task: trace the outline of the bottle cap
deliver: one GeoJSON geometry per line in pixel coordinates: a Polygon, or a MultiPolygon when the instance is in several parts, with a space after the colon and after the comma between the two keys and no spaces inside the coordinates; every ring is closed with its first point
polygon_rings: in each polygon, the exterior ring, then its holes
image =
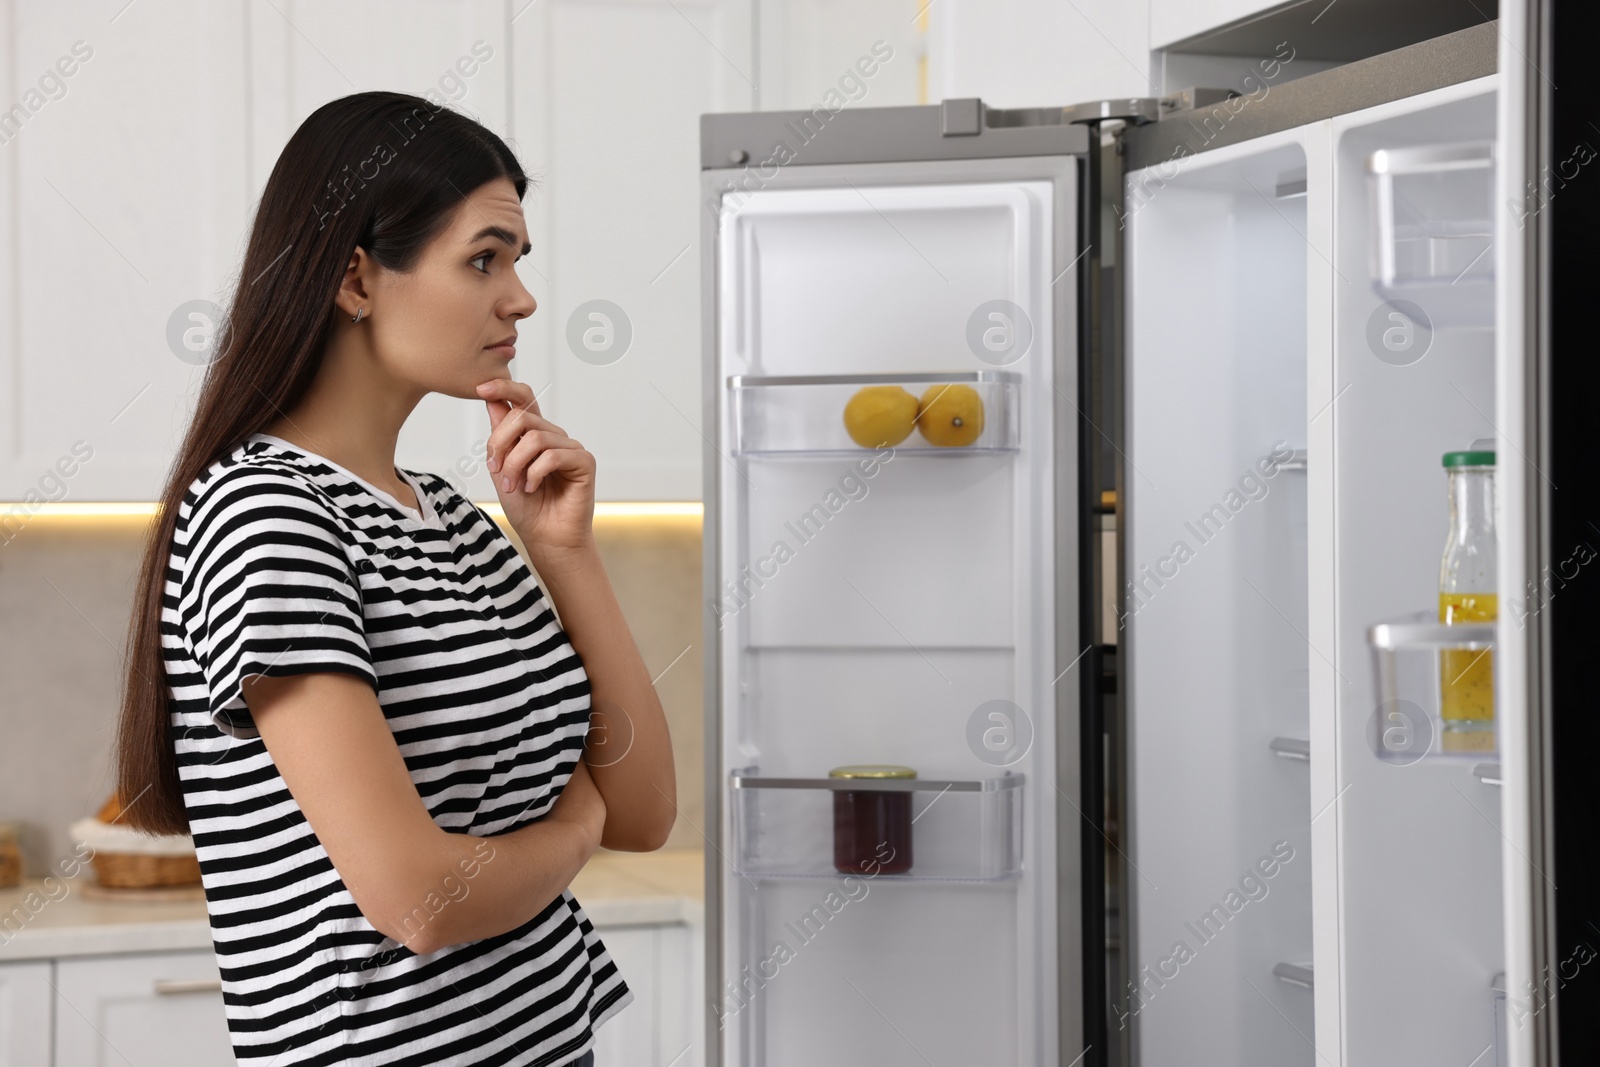
{"type": "Polygon", "coordinates": [[[1442,465],[1446,468],[1479,467],[1495,467],[1496,453],[1490,450],[1466,451],[1450,452],[1443,454],[1442,465]]]}

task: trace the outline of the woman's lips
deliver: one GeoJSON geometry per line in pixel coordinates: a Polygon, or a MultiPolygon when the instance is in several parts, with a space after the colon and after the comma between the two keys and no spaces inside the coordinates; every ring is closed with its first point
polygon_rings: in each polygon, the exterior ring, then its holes
{"type": "Polygon", "coordinates": [[[514,344],[497,344],[490,346],[486,346],[486,351],[489,351],[505,359],[509,360],[515,357],[516,352],[514,344]]]}

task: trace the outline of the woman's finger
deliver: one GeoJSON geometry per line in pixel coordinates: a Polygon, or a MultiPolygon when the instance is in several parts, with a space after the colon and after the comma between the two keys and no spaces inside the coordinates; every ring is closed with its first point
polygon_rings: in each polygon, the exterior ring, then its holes
{"type": "Polygon", "coordinates": [[[579,443],[566,435],[544,430],[536,430],[525,433],[506,456],[499,473],[502,487],[508,491],[515,489],[524,478],[524,473],[535,460],[546,451],[571,451],[582,447],[579,443]]]}
{"type": "Polygon", "coordinates": [[[579,446],[575,448],[552,448],[543,452],[528,466],[522,491],[529,493],[534,492],[548,475],[561,471],[571,472],[592,471],[595,465],[593,455],[579,446]]]}
{"type": "MultiPolygon", "coordinates": [[[[509,379],[492,379],[479,385],[476,390],[485,401],[491,427],[491,438],[512,411],[522,407],[537,413],[537,398],[528,385],[509,379]]],[[[498,470],[499,464],[496,451],[491,445],[486,450],[487,466],[492,473],[498,470]]]]}
{"type": "Polygon", "coordinates": [[[503,401],[512,408],[521,408],[539,414],[539,408],[536,395],[528,384],[510,379],[492,379],[477,386],[478,395],[486,400],[503,401]]]}
{"type": "Polygon", "coordinates": [[[497,473],[508,464],[509,454],[518,442],[527,434],[537,432],[549,432],[565,437],[565,431],[541,416],[528,412],[518,410],[512,412],[493,428],[486,444],[487,462],[491,472],[497,473]]]}

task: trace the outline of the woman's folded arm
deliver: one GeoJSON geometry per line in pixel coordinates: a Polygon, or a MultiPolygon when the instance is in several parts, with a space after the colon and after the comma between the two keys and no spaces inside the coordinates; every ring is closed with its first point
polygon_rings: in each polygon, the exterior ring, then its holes
{"type": "Polygon", "coordinates": [[[378,931],[421,954],[507,932],[528,922],[564,891],[600,844],[607,816],[604,801],[582,760],[553,808],[539,821],[503,835],[484,837],[443,830],[429,814],[411,778],[371,686],[353,674],[317,673],[282,677],[257,676],[246,681],[243,694],[269,754],[362,914],[378,931]]]}

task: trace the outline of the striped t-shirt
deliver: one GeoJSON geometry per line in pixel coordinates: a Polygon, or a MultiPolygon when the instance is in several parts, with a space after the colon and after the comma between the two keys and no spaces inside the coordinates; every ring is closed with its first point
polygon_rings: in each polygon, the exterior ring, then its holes
{"type": "MultiPolygon", "coordinates": [[[[531,572],[495,523],[436,476],[402,471],[421,507],[413,509],[326,459],[258,433],[195,479],[180,504],[166,582],[162,637],[180,777],[201,871],[233,1048],[242,1065],[557,1065],[575,1060],[592,1046],[594,1030],[633,998],[570,889],[516,930],[420,956],[379,932],[362,915],[256,733],[240,687],[246,677],[344,671],[371,683],[418,792],[439,827],[480,837],[475,855],[492,864],[493,837],[529,824],[549,811],[579,760],[588,724],[590,688],[584,669],[531,572]]],[[[409,921],[413,931],[470,889],[477,867],[462,866],[409,921]]]]}

